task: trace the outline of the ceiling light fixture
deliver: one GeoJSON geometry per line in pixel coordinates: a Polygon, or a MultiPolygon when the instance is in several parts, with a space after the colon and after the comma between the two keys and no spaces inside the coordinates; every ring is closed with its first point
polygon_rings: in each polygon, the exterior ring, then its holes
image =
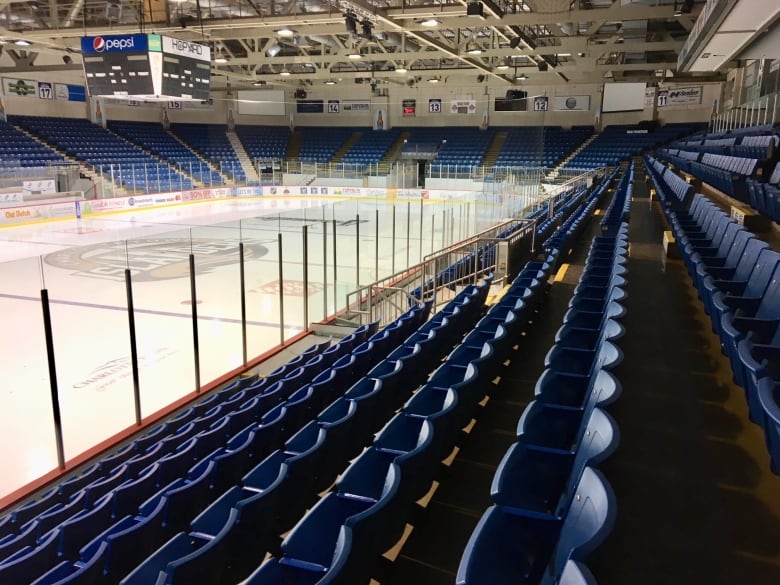
{"type": "Polygon", "coordinates": [[[479,55],[483,52],[481,48],[477,46],[473,46],[466,51],[470,55],[475,56],[479,55]]]}
{"type": "Polygon", "coordinates": [[[218,64],[223,64],[227,63],[227,59],[223,56],[216,56],[214,60],[215,63],[218,64]]]}
{"type": "Polygon", "coordinates": [[[290,37],[294,36],[295,32],[291,29],[287,27],[282,28],[275,31],[278,36],[281,37],[290,37]]]}
{"type": "Polygon", "coordinates": [[[420,22],[421,26],[428,27],[433,27],[437,26],[440,22],[435,18],[431,17],[420,22]]]}
{"type": "Polygon", "coordinates": [[[335,85],[336,83],[336,82],[332,80],[328,80],[323,83],[326,85],[335,85]]]}
{"type": "Polygon", "coordinates": [[[498,70],[507,70],[509,69],[509,65],[507,60],[504,60],[496,66],[497,71],[498,70]]]}
{"type": "Polygon", "coordinates": [[[15,45],[20,46],[25,46],[23,47],[29,46],[32,44],[26,40],[20,39],[14,42],[15,45]]]}
{"type": "Polygon", "coordinates": [[[280,74],[281,76],[285,76],[286,77],[291,75],[290,71],[286,70],[281,71],[280,74]]]}
{"type": "Polygon", "coordinates": [[[439,83],[440,80],[439,79],[434,77],[434,78],[427,79],[429,83],[439,83]]]}
{"type": "Polygon", "coordinates": [[[362,56],[359,52],[355,51],[353,51],[347,55],[348,58],[354,60],[360,59],[363,57],[362,56]]]}
{"type": "Polygon", "coordinates": [[[280,44],[276,42],[274,42],[267,50],[266,52],[267,56],[271,57],[275,57],[276,56],[281,52],[282,48],[280,44]]]}
{"type": "Polygon", "coordinates": [[[405,66],[401,65],[403,66],[396,67],[395,72],[401,74],[405,74],[409,71],[408,70],[405,66]]]}
{"type": "Polygon", "coordinates": [[[521,81],[527,80],[527,76],[525,74],[521,74],[517,76],[516,75],[515,79],[521,81]]]}

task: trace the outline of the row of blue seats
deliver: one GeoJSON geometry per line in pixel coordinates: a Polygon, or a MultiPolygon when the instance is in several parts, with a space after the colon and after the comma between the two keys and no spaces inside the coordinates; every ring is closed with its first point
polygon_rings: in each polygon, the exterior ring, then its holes
{"type": "Polygon", "coordinates": [[[665,209],[690,275],[711,321],[713,330],[720,338],[723,351],[729,358],[735,382],[745,389],[750,418],[764,427],[774,472],[780,473],[780,447],[772,436],[777,433],[777,426],[769,412],[776,407],[775,397],[766,395],[761,400],[759,388],[780,379],[780,270],[780,255],[733,220],[706,197],[696,194],[681,200],[666,187],[672,170],[659,171],[658,162],[648,156],[646,163],[655,186],[665,204],[665,209]]]}
{"type": "Polygon", "coordinates": [[[745,192],[744,180],[729,171],[708,166],[700,162],[686,159],[682,157],[673,155],[666,151],[659,151],[657,154],[658,158],[672,164],[677,168],[704,181],[729,196],[741,200],[745,199],[744,190],[745,192]]]}
{"type": "Polygon", "coordinates": [[[486,510],[474,530],[462,556],[456,579],[458,585],[544,584],[568,585],[595,584],[595,580],[583,562],[611,531],[616,515],[616,503],[608,482],[594,467],[615,451],[618,441],[618,429],[612,418],[602,409],[618,397],[621,387],[609,371],[622,361],[622,353],[612,342],[623,334],[623,329],[618,321],[625,313],[623,306],[627,247],[627,225],[623,222],[615,235],[594,238],[583,272],[553,346],[545,358],[545,370],[537,382],[533,400],[526,408],[518,422],[516,441],[506,452],[495,473],[491,488],[492,506],[486,510]]]}
{"type": "Polygon", "coordinates": [[[572,188],[563,193],[554,204],[552,216],[545,209],[539,210],[543,213],[537,218],[536,232],[535,235],[536,239],[544,243],[554,234],[562,222],[564,222],[580,205],[583,199],[587,195],[587,190],[582,188],[572,188]]]}
{"type": "Polygon", "coordinates": [[[464,330],[471,328],[479,316],[489,285],[489,280],[480,286],[466,288],[439,314],[424,325],[415,324],[415,331],[403,343],[343,394],[339,396],[288,441],[245,475],[240,483],[231,487],[190,524],[190,531],[182,531],[172,537],[121,583],[128,585],[135,583],[192,583],[207,584],[239,581],[260,564],[266,551],[274,549],[276,536],[292,526],[316,494],[330,485],[336,475],[351,458],[357,455],[400,404],[426,377],[432,366],[442,358],[464,330]]]}
{"type": "MultiPolygon", "coordinates": [[[[17,536],[23,535],[34,521],[48,516],[55,511],[62,510],[63,506],[73,501],[80,491],[91,486],[101,485],[121,467],[132,465],[138,469],[140,461],[151,454],[159,456],[171,452],[166,446],[174,448],[185,441],[184,434],[190,436],[208,427],[220,410],[222,415],[229,415],[228,427],[236,431],[243,429],[240,416],[233,419],[228,407],[236,401],[230,389],[213,394],[161,424],[118,451],[109,455],[35,499],[23,505],[0,519],[0,549],[12,544],[17,536]],[[154,445],[154,454],[149,450],[154,445]]],[[[331,363],[354,346],[346,339],[347,343],[333,346],[323,359],[329,355],[331,363]]],[[[283,366],[267,377],[262,379],[262,383],[280,381],[284,378],[289,378],[293,370],[283,366]]],[[[290,366],[315,355],[325,348],[327,344],[313,346],[289,362],[290,366]]],[[[368,333],[369,327],[363,333],[355,332],[364,338],[368,333]]],[[[253,392],[258,393],[259,385],[254,383],[253,392]]],[[[248,380],[242,380],[241,384],[247,384],[248,380]]]]}
{"type": "Polygon", "coordinates": [[[180,170],[207,184],[221,183],[221,177],[215,172],[192,151],[168,133],[160,124],[140,122],[124,122],[110,121],[108,125],[109,129],[144,149],[149,151],[165,160],[180,170]]]}
{"type": "Polygon", "coordinates": [[[705,153],[713,155],[728,155],[726,156],[763,160],[773,157],[774,151],[773,142],[771,146],[729,145],[675,145],[670,147],[670,153],[688,158],[695,159],[699,158],[701,153],[705,153]]]}
{"type": "Polygon", "coordinates": [[[561,262],[569,252],[571,241],[575,239],[590,219],[592,213],[613,180],[619,169],[615,169],[599,183],[595,183],[584,205],[579,205],[580,201],[588,192],[582,191],[582,197],[576,202],[577,206],[567,218],[565,213],[561,213],[572,207],[574,201],[570,202],[567,206],[551,218],[555,224],[560,223],[560,227],[543,242],[543,250],[559,249],[561,251],[560,258],[561,262]]]}
{"type": "Polygon", "coordinates": [[[513,282],[506,293],[465,337],[421,389],[412,396],[375,439],[372,446],[355,459],[342,475],[334,490],[320,500],[289,534],[282,544],[282,556],[269,558],[248,581],[248,585],[264,585],[273,583],[362,585],[370,581],[375,560],[397,542],[410,518],[413,503],[427,491],[439,468],[438,463],[452,450],[461,430],[469,423],[491,382],[495,378],[542,297],[555,259],[551,257],[544,262],[529,262],[513,282]]]}
{"type": "Polygon", "coordinates": [[[624,222],[628,222],[630,206],[633,191],[634,169],[634,164],[632,160],[629,164],[620,181],[615,195],[605,211],[600,225],[603,235],[611,236],[616,235],[617,231],[624,222]]]}
{"type": "MultiPolygon", "coordinates": [[[[341,343],[308,360],[304,366],[289,370],[280,369],[247,388],[255,396],[248,401],[239,401],[239,396],[219,393],[219,400],[209,398],[138,439],[121,451],[105,458],[80,475],[61,484],[43,497],[20,508],[0,521],[4,534],[0,541],[0,580],[47,567],[44,559],[61,556],[72,557],[89,536],[96,536],[101,523],[110,522],[114,528],[142,525],[130,510],[160,488],[157,497],[167,500],[165,511],[171,511],[181,501],[192,505],[192,497],[204,497],[204,490],[193,487],[209,488],[207,477],[190,489],[187,470],[198,460],[206,461],[205,453],[215,469],[219,468],[221,481],[230,477],[229,468],[236,472],[237,458],[231,453],[217,452],[226,439],[229,446],[250,430],[254,436],[277,440],[281,431],[289,435],[297,429],[293,414],[300,418],[304,413],[295,397],[296,392],[323,368],[330,362],[333,370],[343,369],[348,374],[344,382],[348,385],[355,374],[355,356],[351,353],[375,358],[362,366],[368,369],[379,356],[373,355],[371,344],[354,347],[354,339],[345,338],[341,343]],[[264,383],[279,379],[267,388],[264,383]],[[247,429],[239,426],[251,422],[247,429]]],[[[122,539],[126,530],[105,538],[120,548],[129,542],[122,539]]],[[[376,328],[373,324],[355,332],[363,340],[376,328]]],[[[190,508],[178,507],[178,515],[185,519],[190,508]]],[[[173,526],[178,517],[168,513],[166,524],[173,526]]],[[[113,562],[121,564],[134,556],[126,554],[113,562]]],[[[329,378],[321,381],[322,387],[334,386],[329,378]]],[[[421,317],[426,313],[422,310],[414,309],[421,317]]]]}
{"type": "Polygon", "coordinates": [[[723,138],[730,138],[748,135],[771,135],[775,130],[774,123],[768,123],[766,124],[749,126],[738,128],[734,128],[724,132],[703,133],[699,136],[702,140],[723,138]]]}
{"type": "MultiPolygon", "coordinates": [[[[780,187],[773,179],[775,174],[774,172],[771,180],[767,183],[752,179],[746,180],[748,202],[754,209],[775,222],[780,222],[780,187]]],[[[780,169],[780,162],[778,166],[780,169]]]]}

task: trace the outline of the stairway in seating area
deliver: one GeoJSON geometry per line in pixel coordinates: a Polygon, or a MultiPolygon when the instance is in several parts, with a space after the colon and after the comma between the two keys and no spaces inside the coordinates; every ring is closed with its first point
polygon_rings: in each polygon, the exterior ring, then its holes
{"type": "Polygon", "coordinates": [[[497,159],[503,149],[503,148],[508,136],[508,132],[497,132],[493,138],[487,150],[482,162],[482,166],[485,167],[490,168],[495,166],[497,159]]]}
{"type": "Polygon", "coordinates": [[[557,178],[560,170],[562,168],[572,159],[595,140],[600,134],[595,133],[590,136],[566,157],[558,163],[554,169],[548,173],[546,179],[551,180],[557,178]]]}
{"type": "Polygon", "coordinates": [[[403,131],[398,137],[379,162],[377,166],[377,172],[381,175],[389,174],[393,165],[398,159],[401,151],[411,135],[409,131],[403,131]]]}
{"type": "Polygon", "coordinates": [[[350,137],[334,154],[331,160],[331,164],[337,164],[341,162],[344,157],[355,144],[362,138],[363,134],[362,132],[354,132],[350,137]]]}
{"type": "Polygon", "coordinates": [[[302,134],[299,130],[295,130],[291,135],[288,144],[286,154],[286,159],[300,159],[300,149],[302,141],[302,134]]]}
{"type": "Polygon", "coordinates": [[[226,135],[238,159],[245,174],[247,183],[258,183],[260,178],[254,164],[238,136],[234,131],[228,131],[226,135]]]}

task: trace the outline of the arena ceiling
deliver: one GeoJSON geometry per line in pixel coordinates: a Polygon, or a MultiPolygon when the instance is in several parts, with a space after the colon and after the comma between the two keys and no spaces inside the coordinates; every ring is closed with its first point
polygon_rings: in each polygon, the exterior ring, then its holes
{"type": "MultiPolygon", "coordinates": [[[[611,80],[646,81],[691,79],[676,71],[678,55],[702,5],[689,0],[485,0],[245,0],[74,0],[66,3],[54,0],[0,1],[0,49],[4,54],[0,73],[80,69],[80,37],[87,35],[156,32],[213,46],[213,86],[242,87],[267,84],[295,87],[357,79],[381,92],[384,84],[411,85],[434,78],[460,85],[487,82],[504,85],[586,83],[611,80]]],[[[716,73],[696,78],[721,80],[716,73]]]]}

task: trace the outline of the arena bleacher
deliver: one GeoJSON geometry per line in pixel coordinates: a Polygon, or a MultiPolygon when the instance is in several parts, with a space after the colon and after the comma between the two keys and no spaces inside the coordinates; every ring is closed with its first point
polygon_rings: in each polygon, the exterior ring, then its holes
{"type": "Polygon", "coordinates": [[[446,1],[166,2],[5,0],[0,15],[0,371],[0,585],[780,585],[780,3],[749,0],[446,1]]]}
{"type": "MultiPolygon", "coordinates": [[[[611,546],[622,492],[609,486],[623,425],[618,408],[629,372],[621,368],[632,331],[627,322],[630,230],[637,170],[631,160],[598,177],[593,185],[561,193],[553,210],[535,211],[537,250],[497,298],[487,304],[496,254],[489,244],[444,270],[411,294],[410,310],[380,329],[372,322],[342,340],[314,345],[267,376],[243,378],[215,392],[0,517],[0,581],[11,583],[251,583],[367,583],[381,571],[382,554],[396,545],[408,523],[417,523],[417,503],[442,476],[439,462],[464,442],[463,429],[480,416],[495,380],[504,377],[519,340],[534,334],[534,324],[545,311],[551,280],[585,248],[587,254],[529,402],[516,420],[516,434],[495,466],[488,504],[461,550],[455,583],[595,583],[589,559],[595,557],[596,574],[610,574],[598,552],[611,546]],[[460,290],[440,311],[430,316],[432,292],[443,285],[460,290]],[[478,284],[466,284],[474,273],[483,275],[478,284]]],[[[680,127],[640,135],[644,145],[678,140],[643,157],[644,165],[689,274],[738,385],[744,388],[749,418],[762,427],[773,471],[780,469],[780,408],[778,404],[778,253],[735,221],[685,179],[696,178],[762,212],[771,207],[777,135],[772,128],[760,127],[731,136],[701,134],[694,125],[682,139],[680,127]],[[729,183],[718,180],[727,171],[729,183]]],[[[102,157],[79,141],[70,141],[45,118],[17,118],[13,122],[97,166],[141,159],[144,151],[100,128],[81,132],[117,154],[102,157]]],[[[198,158],[154,124],[109,124],[109,130],[178,165],[198,158]]],[[[410,133],[423,143],[440,142],[439,159],[466,163],[481,156],[462,152],[479,135],[478,153],[489,144],[491,134],[429,131],[410,133]]],[[[634,157],[625,140],[631,129],[620,127],[595,139],[592,157],[634,157]]],[[[560,161],[588,132],[551,130],[549,164],[560,161]]],[[[354,142],[354,163],[376,162],[401,133],[390,138],[354,142]]],[[[258,156],[280,152],[289,135],[281,131],[264,143],[255,131],[258,156]]],[[[221,141],[221,129],[212,126],[191,150],[203,153],[221,141]]],[[[540,162],[508,140],[506,162],[540,162]]],[[[331,153],[353,133],[346,129],[324,149],[331,153]]],[[[176,130],[182,140],[199,134],[193,125],[176,130]]],[[[251,144],[253,132],[238,132],[251,144]]]]}

